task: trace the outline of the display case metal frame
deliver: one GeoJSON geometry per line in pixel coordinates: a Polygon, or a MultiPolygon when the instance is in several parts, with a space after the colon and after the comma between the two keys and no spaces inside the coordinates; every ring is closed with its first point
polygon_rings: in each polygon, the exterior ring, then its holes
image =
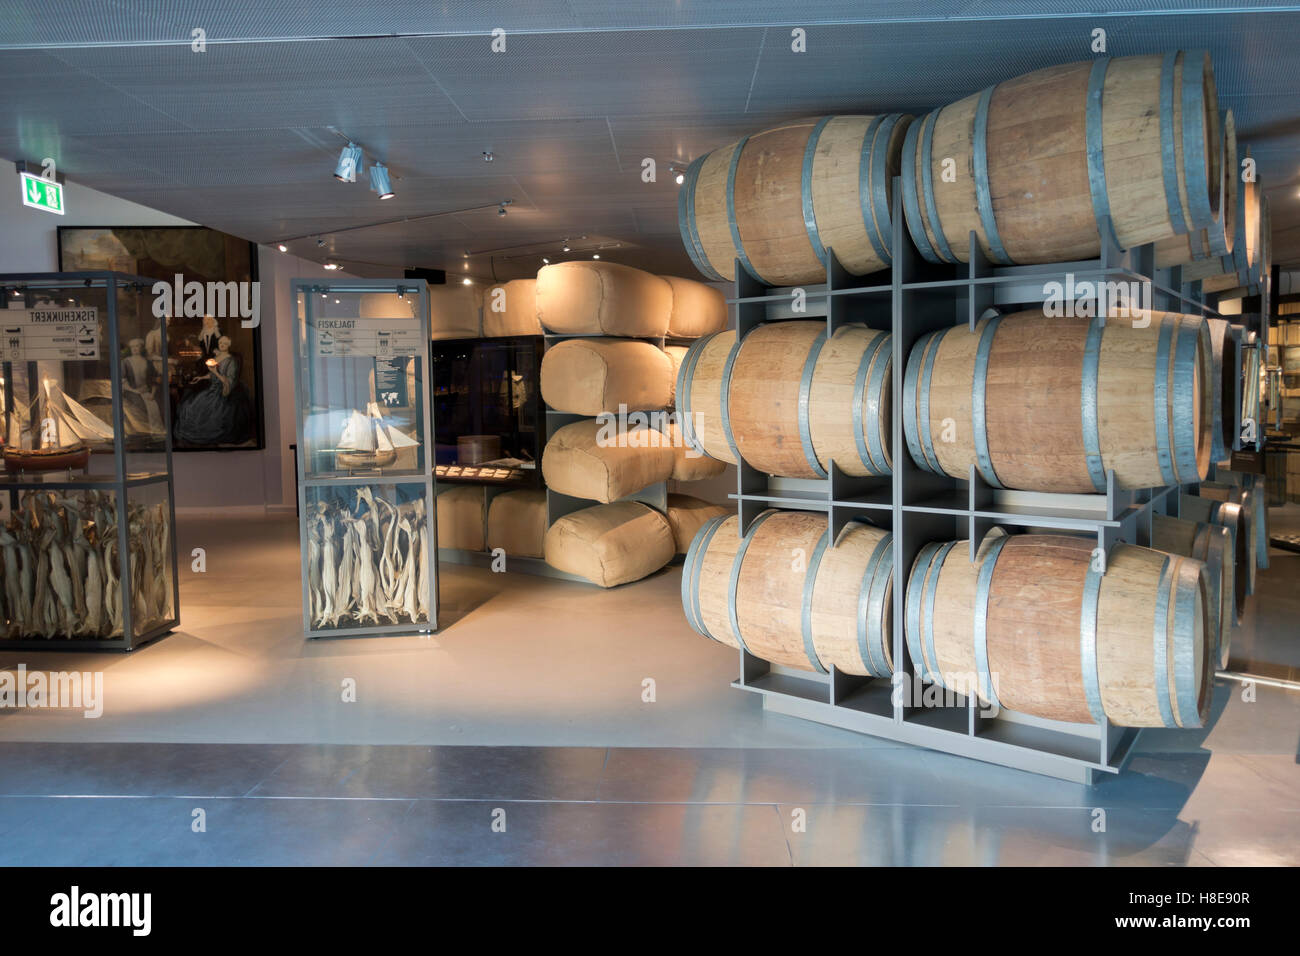
{"type": "Polygon", "coordinates": [[[420,437],[423,466],[415,471],[387,474],[382,471],[351,474],[308,475],[309,448],[305,440],[305,416],[311,406],[311,360],[314,338],[313,306],[317,296],[332,294],[373,294],[416,295],[421,348],[414,356],[429,364],[430,309],[427,285],[423,279],[293,279],[292,292],[295,303],[301,294],[305,313],[297,317],[294,360],[297,431],[298,506],[300,530],[300,568],[304,635],[309,639],[432,634],[438,631],[439,591],[436,502],[430,369],[417,382],[423,427],[420,437]],[[425,564],[429,597],[428,622],[384,623],[319,629],[312,626],[308,588],[308,493],[313,488],[350,488],[364,485],[391,485],[423,488],[429,559],[425,564]]]}
{"type": "Polygon", "coordinates": [[[846,324],[857,323],[892,334],[893,362],[892,429],[893,475],[885,477],[851,477],[830,461],[826,479],[785,479],[765,475],[742,460],[738,466],[736,501],[741,535],[768,508],[825,512],[832,547],[848,522],[863,519],[893,533],[894,591],[892,633],[894,678],[852,676],[831,667],[826,675],[772,664],[739,649],[739,677],[731,686],[761,695],[765,710],[1089,785],[1098,773],[1119,773],[1131,756],[1140,729],[1047,720],[1002,709],[996,716],[984,716],[978,699],[947,693],[957,706],[913,706],[906,701],[901,682],[914,694],[925,687],[911,664],[904,632],[904,596],[911,567],[922,545],[934,540],[969,539],[972,562],[984,536],[996,525],[1053,529],[1094,535],[1103,550],[1119,542],[1150,546],[1152,514],[1178,515],[1180,487],[1121,490],[1108,470],[1106,494],[1074,495],[1009,491],[989,487],[973,467],[966,481],[922,471],[907,453],[903,422],[903,393],[907,358],[915,342],[927,332],[966,323],[972,329],[988,309],[999,306],[1031,307],[1047,299],[1046,283],[1073,280],[1150,283],[1154,309],[1218,316],[1201,298],[1199,284],[1184,284],[1179,270],[1155,270],[1153,245],[1122,251],[1106,238],[1113,233],[1101,223],[1102,249],[1097,260],[1032,266],[993,267],[971,233],[969,263],[943,267],[922,261],[905,232],[901,181],[894,179],[891,270],[858,278],[848,274],[828,247],[826,283],[803,287],[805,311],[795,312],[793,288],[769,288],[751,276],[738,259],[732,298],[738,341],[763,322],[796,319],[825,322],[828,337],[846,324]]]}
{"type": "MultiPolygon", "coordinates": [[[[102,282],[106,298],[107,351],[109,355],[112,420],[115,435],[112,476],[93,477],[87,472],[81,477],[45,480],[0,473],[0,490],[8,492],[10,509],[17,510],[22,491],[96,490],[113,492],[117,519],[119,587],[122,601],[123,635],[116,638],[69,637],[0,639],[0,649],[38,651],[101,651],[130,652],[176,629],[180,623],[180,611],[171,411],[167,362],[163,363],[160,385],[160,410],[163,419],[165,472],[132,477],[128,470],[122,402],[121,338],[118,311],[118,293],[123,290],[141,291],[151,289],[156,279],[111,271],[76,271],[72,272],[0,274],[0,285],[6,296],[12,287],[61,289],[90,288],[102,282]],[[165,486],[168,506],[172,602],[172,616],[135,635],[134,630],[129,541],[128,490],[157,486],[165,486]]],[[[13,406],[11,362],[2,363],[6,410],[13,406]]],[[[167,356],[167,322],[160,322],[161,354],[167,356]]]]}

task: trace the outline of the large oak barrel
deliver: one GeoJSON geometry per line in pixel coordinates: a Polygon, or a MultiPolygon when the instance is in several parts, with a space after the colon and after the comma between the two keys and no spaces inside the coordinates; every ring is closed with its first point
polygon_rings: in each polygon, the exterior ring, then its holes
{"type": "Polygon", "coordinates": [[[972,333],[965,324],[930,333],[919,339],[909,355],[903,391],[903,423],[910,455],[921,469],[966,480],[973,465],[993,487],[1071,493],[1104,493],[1107,471],[1113,470],[1119,487],[1140,488],[1196,482],[1206,475],[1210,459],[1212,422],[1209,331],[1200,317],[1148,311],[1100,323],[1096,318],[1045,318],[1038,310],[983,318],[972,333]]]}
{"type": "Polygon", "coordinates": [[[1237,384],[1242,374],[1241,363],[1236,343],[1230,324],[1225,320],[1208,318],[1207,322],[1212,356],[1211,385],[1212,395],[1211,402],[1214,412],[1213,443],[1211,453],[1213,461],[1218,462],[1228,458],[1239,430],[1240,407],[1237,401],[1237,384]]]}
{"type": "MultiPolygon", "coordinates": [[[[1184,263],[1182,274],[1184,281],[1202,281],[1204,291],[1222,291],[1240,286],[1247,286],[1258,282],[1261,269],[1261,202],[1262,192],[1257,178],[1243,181],[1243,171],[1239,166],[1235,171],[1237,209],[1235,219],[1235,232],[1230,256],[1208,257],[1184,263]]],[[[1174,263],[1165,261],[1161,254],[1162,247],[1168,249],[1166,243],[1157,245],[1157,266],[1163,267],[1174,263]]]]}
{"type": "Polygon", "coordinates": [[[725,385],[737,348],[736,335],[733,329],[706,335],[693,343],[680,363],[675,388],[675,402],[684,440],[696,450],[714,459],[737,465],[739,460],[730,430],[725,399],[725,385]]]}
{"type": "Polygon", "coordinates": [[[1234,566],[1234,619],[1240,622],[1249,590],[1250,560],[1247,550],[1248,544],[1248,531],[1242,507],[1236,503],[1219,501],[1206,497],[1181,494],[1179,500],[1179,514],[1182,518],[1200,523],[1210,523],[1219,525],[1227,529],[1229,533],[1234,566]]]}
{"type": "Polygon", "coordinates": [[[898,175],[900,151],[911,117],[900,113],[871,116],[832,116],[796,121],[753,134],[695,159],[689,167],[679,193],[678,226],[686,250],[701,273],[714,280],[734,280],[737,258],[751,275],[770,286],[825,281],[828,248],[851,274],[863,275],[888,267],[892,261],[890,213],[893,176],[898,175]]]}
{"type": "Polygon", "coordinates": [[[1195,558],[1206,565],[1206,589],[1210,620],[1214,624],[1215,650],[1210,656],[1216,668],[1226,668],[1230,652],[1232,630],[1236,622],[1235,595],[1235,565],[1230,531],[1220,525],[1152,514],[1151,544],[1154,549],[1195,558]]]}
{"type": "Polygon", "coordinates": [[[1220,482],[1204,482],[1199,486],[1198,495],[1205,498],[1239,505],[1242,511],[1241,523],[1245,540],[1245,552],[1247,576],[1247,595],[1253,594],[1255,589],[1259,544],[1258,536],[1260,524],[1259,515],[1262,497],[1251,488],[1220,482]]]}
{"type": "MultiPolygon", "coordinates": [[[[1269,569],[1268,551],[1269,543],[1268,520],[1268,506],[1275,503],[1270,500],[1266,475],[1262,474],[1219,469],[1216,473],[1216,480],[1246,488],[1252,492],[1253,500],[1253,516],[1255,524],[1254,536],[1256,545],[1255,554],[1255,562],[1258,569],[1269,569]]],[[[1284,456],[1267,456],[1271,458],[1281,458],[1284,456]]]]}
{"type": "Polygon", "coordinates": [[[932,262],[968,261],[970,231],[974,231],[987,258],[998,264],[1057,262],[1098,257],[1102,217],[1108,217],[1119,247],[1127,248],[1215,225],[1219,221],[1221,193],[1219,112],[1211,63],[1204,51],[1096,60],[1046,68],[997,85],[931,113],[911,124],[901,160],[906,222],[920,254],[932,262]]]}
{"type": "Polygon", "coordinates": [[[766,511],[755,520],[745,537],[739,537],[737,516],[716,517],[703,526],[689,548],[682,572],[682,601],[687,620],[699,634],[773,663],[825,673],[833,666],[844,673],[885,678],[892,674],[892,535],[862,522],[848,524],[831,546],[825,515],[793,511],[766,511]]]}
{"type": "Polygon", "coordinates": [[[1211,636],[1201,561],[1125,544],[1113,545],[1106,557],[1104,571],[1092,557],[1096,539],[1061,535],[986,535],[972,564],[967,541],[925,544],[912,567],[906,593],[905,632],[913,669],[924,679],[960,693],[976,692],[985,703],[1047,719],[1086,723],[1107,720],[1118,726],[1201,727],[1209,707],[1211,636]]]}
{"type": "Polygon", "coordinates": [[[772,475],[801,478],[826,477],[832,460],[847,474],[859,476],[891,474],[890,444],[892,377],[892,336],[863,326],[845,326],[828,338],[821,322],[793,321],[765,324],[750,332],[743,340],[731,368],[726,390],[730,428],[740,457],[755,468],[772,475]]]}
{"type": "Polygon", "coordinates": [[[1222,180],[1221,216],[1210,228],[1189,231],[1157,242],[1155,246],[1155,264],[1160,269],[1201,261],[1230,261],[1238,230],[1238,217],[1241,206],[1240,201],[1238,155],[1234,115],[1230,109],[1221,115],[1222,140],[1220,165],[1222,180]]]}
{"type": "Polygon", "coordinates": [[[832,459],[842,472],[854,476],[891,475],[892,336],[860,325],[845,326],[828,338],[821,322],[791,321],[761,325],[734,348],[734,332],[719,333],[727,338],[697,341],[681,364],[677,384],[678,408],[690,423],[692,444],[711,457],[734,462],[739,458],[767,474],[800,478],[827,477],[832,459]]]}

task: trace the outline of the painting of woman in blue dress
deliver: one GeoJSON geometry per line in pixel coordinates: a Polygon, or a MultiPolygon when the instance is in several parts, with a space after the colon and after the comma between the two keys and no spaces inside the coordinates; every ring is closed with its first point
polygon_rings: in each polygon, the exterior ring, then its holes
{"type": "Polygon", "coordinates": [[[217,340],[215,353],[206,360],[207,374],[196,380],[193,387],[179,402],[174,429],[175,438],[181,442],[200,445],[216,445],[242,443],[248,439],[252,422],[252,406],[246,386],[240,380],[240,358],[230,352],[231,338],[223,335],[217,340]]]}

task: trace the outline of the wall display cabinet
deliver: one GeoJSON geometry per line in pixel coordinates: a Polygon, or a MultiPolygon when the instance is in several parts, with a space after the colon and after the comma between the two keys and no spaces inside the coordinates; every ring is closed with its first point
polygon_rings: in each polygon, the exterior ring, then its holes
{"type": "Polygon", "coordinates": [[[422,280],[294,280],[298,317],[295,377],[298,417],[298,473],[304,633],[309,637],[426,633],[437,629],[438,587],[434,482],[433,425],[428,368],[429,312],[427,288],[422,280]]]}
{"type": "Polygon", "coordinates": [[[179,624],[179,606],[166,323],[153,313],[152,279],[110,272],[0,275],[0,401],[4,466],[0,480],[0,592],[0,646],[13,648],[129,650],[165,634],[179,624]]]}
{"type": "Polygon", "coordinates": [[[541,487],[540,461],[545,431],[540,391],[541,336],[515,336],[496,338],[440,340],[430,343],[436,430],[436,473],[439,480],[448,483],[470,483],[519,488],[541,487]]]}

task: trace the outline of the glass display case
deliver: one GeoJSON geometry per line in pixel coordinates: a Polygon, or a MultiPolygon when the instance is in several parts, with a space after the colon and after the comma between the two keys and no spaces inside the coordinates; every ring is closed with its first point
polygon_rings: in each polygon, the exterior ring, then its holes
{"type": "Polygon", "coordinates": [[[437,629],[438,589],[433,460],[430,441],[433,429],[428,370],[429,312],[427,290],[423,280],[351,280],[294,280],[298,320],[295,378],[298,415],[298,473],[304,633],[309,637],[429,632],[437,629]]]}
{"type": "Polygon", "coordinates": [[[439,481],[498,485],[516,488],[536,488],[541,486],[539,463],[544,442],[543,407],[540,394],[540,368],[544,347],[541,335],[480,339],[437,340],[429,344],[436,426],[436,474],[439,481]]]}
{"type": "Polygon", "coordinates": [[[0,592],[3,610],[0,647],[130,650],[177,627],[179,612],[166,321],[155,314],[151,279],[108,272],[0,275],[0,405],[4,466],[0,484],[0,592]]]}

